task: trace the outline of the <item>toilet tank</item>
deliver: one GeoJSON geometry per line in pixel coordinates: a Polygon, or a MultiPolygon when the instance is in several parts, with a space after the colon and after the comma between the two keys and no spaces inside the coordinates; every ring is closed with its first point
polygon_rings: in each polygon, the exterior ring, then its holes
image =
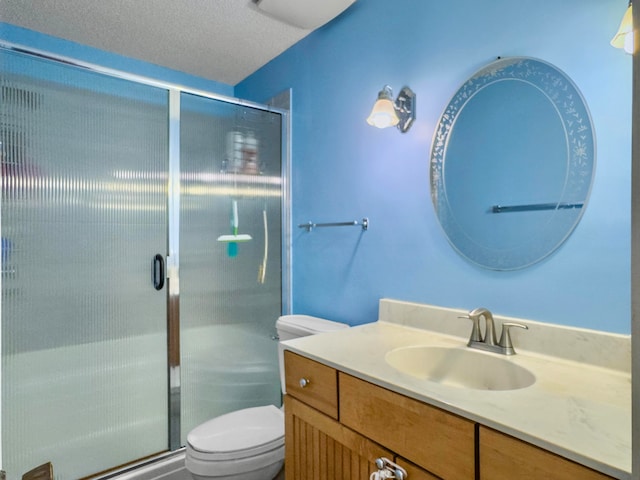
{"type": "Polygon", "coordinates": [[[285,315],[278,318],[276,324],[276,328],[280,341],[284,341],[315,334],[349,328],[349,325],[320,318],[306,315],[285,315]]]}
{"type": "MultiPolygon", "coordinates": [[[[276,328],[280,342],[315,334],[339,330],[349,328],[349,325],[320,318],[306,315],[285,315],[278,318],[276,324],[276,328]]],[[[282,393],[286,394],[284,370],[284,358],[282,345],[279,345],[279,365],[282,393]]]]}

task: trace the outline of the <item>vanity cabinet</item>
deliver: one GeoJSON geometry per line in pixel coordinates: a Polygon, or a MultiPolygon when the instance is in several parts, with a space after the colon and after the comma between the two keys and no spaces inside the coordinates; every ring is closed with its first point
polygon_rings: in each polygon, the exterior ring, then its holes
{"type": "Polygon", "coordinates": [[[324,479],[367,480],[376,469],[374,461],[382,456],[395,461],[409,472],[412,480],[426,480],[474,478],[474,424],[469,421],[342,373],[332,368],[285,350],[285,377],[287,392],[285,399],[285,472],[286,480],[324,479]]]}
{"type": "Polygon", "coordinates": [[[368,480],[375,469],[375,458],[386,457],[407,470],[409,480],[572,480],[613,480],[612,478],[552,453],[443,410],[375,385],[289,351],[284,351],[287,393],[285,400],[285,480],[368,480]]]}
{"type": "Polygon", "coordinates": [[[510,480],[514,478],[521,480],[612,480],[612,478],[542,449],[512,437],[480,425],[479,433],[480,480],[510,480]]]}

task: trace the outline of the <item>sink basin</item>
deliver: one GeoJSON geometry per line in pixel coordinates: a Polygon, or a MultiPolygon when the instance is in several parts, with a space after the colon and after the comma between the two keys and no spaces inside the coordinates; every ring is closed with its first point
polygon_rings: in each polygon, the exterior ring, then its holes
{"type": "Polygon", "coordinates": [[[396,349],[388,352],[385,357],[386,362],[394,368],[409,375],[448,386],[481,390],[512,390],[525,388],[533,384],[536,378],[529,370],[513,363],[510,358],[502,358],[490,353],[479,352],[466,348],[455,348],[428,346],[411,346],[396,349]]]}

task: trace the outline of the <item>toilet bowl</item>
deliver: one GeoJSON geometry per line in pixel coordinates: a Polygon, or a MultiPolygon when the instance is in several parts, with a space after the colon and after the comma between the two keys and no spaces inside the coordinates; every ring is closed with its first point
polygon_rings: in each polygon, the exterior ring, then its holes
{"type": "MultiPolygon", "coordinates": [[[[185,466],[195,480],[271,480],[278,474],[284,464],[284,415],[282,410],[273,405],[242,409],[216,417],[194,428],[187,436],[185,466]]],[[[349,327],[348,325],[304,315],[284,315],[277,320],[276,327],[281,341],[349,327]]],[[[285,394],[282,349],[279,348],[279,362],[282,391],[285,394]]]]}
{"type": "Polygon", "coordinates": [[[283,465],[284,453],[284,416],[281,410],[272,405],[239,410],[215,418],[193,429],[188,435],[187,440],[185,466],[194,478],[199,480],[208,479],[264,480],[274,478],[283,465]]]}

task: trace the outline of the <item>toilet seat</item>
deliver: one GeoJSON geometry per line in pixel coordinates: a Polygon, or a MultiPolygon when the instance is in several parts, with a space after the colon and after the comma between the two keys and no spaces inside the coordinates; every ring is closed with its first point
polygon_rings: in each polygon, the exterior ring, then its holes
{"type": "Polygon", "coordinates": [[[187,437],[188,446],[192,456],[199,459],[213,462],[229,460],[237,460],[250,457],[254,457],[281,448],[284,443],[284,415],[282,411],[273,405],[249,408],[222,415],[206,422],[192,430],[187,437]]]}

